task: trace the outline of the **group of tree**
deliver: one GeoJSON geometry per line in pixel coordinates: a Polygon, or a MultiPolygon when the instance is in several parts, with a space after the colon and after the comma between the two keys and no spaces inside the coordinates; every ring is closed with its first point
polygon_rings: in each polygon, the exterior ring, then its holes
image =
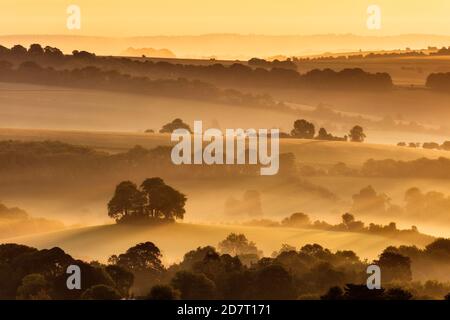
{"type": "Polygon", "coordinates": [[[436,239],[433,237],[419,232],[416,226],[412,226],[411,229],[398,229],[396,223],[392,222],[386,225],[371,223],[367,225],[362,221],[356,220],[354,215],[350,213],[346,213],[342,215],[341,223],[335,224],[331,224],[325,221],[318,220],[312,221],[308,215],[302,212],[297,212],[285,218],[279,222],[277,221],[267,219],[259,220],[252,220],[243,224],[245,225],[271,227],[282,227],[308,229],[312,229],[339,232],[352,232],[369,234],[391,238],[402,239],[406,241],[414,241],[415,243],[426,244],[436,239]]]}
{"type": "Polygon", "coordinates": [[[267,69],[276,68],[293,70],[297,70],[297,65],[290,59],[289,58],[283,61],[277,60],[279,59],[275,59],[272,61],[268,61],[264,59],[254,58],[253,58],[248,61],[248,66],[267,68],[267,69]]]}
{"type": "MultiPolygon", "coordinates": [[[[235,63],[230,66],[218,63],[205,65],[187,64],[179,64],[162,61],[155,62],[148,59],[139,60],[122,57],[100,57],[85,51],[75,51],[70,55],[58,55],[55,64],[59,65],[64,64],[69,65],[74,62],[97,66],[103,69],[126,70],[138,75],[150,75],[154,78],[183,78],[200,80],[209,82],[222,86],[251,86],[281,88],[345,89],[354,90],[384,90],[391,89],[393,85],[390,75],[386,73],[368,73],[359,68],[336,71],[329,69],[320,70],[314,69],[302,75],[294,69],[295,63],[287,61],[271,62],[270,68],[259,60],[251,60],[250,66],[240,63],[235,63]],[[257,67],[251,64],[256,63],[257,67]]],[[[33,55],[24,47],[18,45],[10,49],[1,46],[0,55],[0,60],[41,61],[38,55],[33,55]]],[[[33,51],[40,52],[44,49],[38,44],[32,44],[33,51]]],[[[51,61],[45,60],[46,64],[52,65],[51,61]]]]}
{"type": "Polygon", "coordinates": [[[249,299],[333,299],[342,300],[375,299],[400,300],[416,298],[421,299],[442,299],[450,292],[450,286],[436,281],[417,282],[413,279],[422,273],[429,277],[434,276],[421,270],[426,262],[433,265],[438,262],[443,272],[447,272],[450,265],[450,239],[438,239],[421,249],[406,246],[386,248],[374,262],[363,261],[352,251],[338,251],[334,253],[318,244],[306,244],[299,250],[286,244],[270,258],[261,256],[256,246],[243,235],[232,234],[219,244],[218,250],[211,246],[201,247],[186,253],[181,262],[167,267],[162,263],[161,250],[152,242],[139,243],[118,255],[112,255],[106,264],[76,260],[59,248],[41,250],[17,244],[0,244],[0,299],[94,299],[98,300],[121,299],[183,300],[202,299],[224,299],[228,300],[249,299]],[[369,264],[376,264],[381,267],[383,289],[369,292],[365,283],[367,278],[366,269],[369,264]],[[78,265],[81,270],[81,290],[68,290],[66,284],[68,265],[78,265]],[[256,256],[253,260],[243,263],[247,254],[256,256]]]}
{"type": "Polygon", "coordinates": [[[343,141],[362,142],[365,140],[366,136],[362,127],[358,125],[354,126],[350,131],[348,135],[341,137],[334,136],[328,132],[324,127],[320,128],[316,136],[316,129],[314,124],[304,119],[299,119],[294,122],[294,128],[291,130],[290,137],[304,139],[328,140],[329,141],[343,141]]]}
{"type": "Polygon", "coordinates": [[[427,149],[441,150],[450,151],[450,141],[445,141],[441,144],[434,142],[426,142],[422,144],[413,142],[408,143],[404,142],[400,142],[396,145],[401,147],[420,148],[418,147],[422,146],[422,148],[427,149]]]}
{"type": "Polygon", "coordinates": [[[192,132],[192,131],[189,125],[183,122],[183,120],[179,118],[175,118],[172,122],[166,124],[161,128],[159,132],[162,133],[171,133],[176,130],[179,129],[183,129],[188,130],[191,134],[192,132]]]}
{"type": "MultiPolygon", "coordinates": [[[[26,141],[12,140],[10,141],[0,141],[0,175],[4,185],[21,184],[26,183],[29,189],[41,190],[44,185],[50,187],[55,190],[62,187],[66,190],[77,190],[81,188],[85,188],[86,184],[107,183],[123,180],[123,172],[127,172],[127,178],[136,181],[149,176],[161,176],[165,179],[197,178],[214,179],[234,179],[238,177],[253,177],[260,176],[260,164],[226,165],[216,165],[178,166],[173,164],[171,157],[172,148],[168,146],[160,146],[148,149],[141,146],[136,146],[124,151],[113,153],[97,150],[91,147],[81,146],[55,141],[26,141]]],[[[280,171],[274,178],[286,177],[295,175],[297,162],[293,153],[280,153],[280,171]]]]}
{"type": "Polygon", "coordinates": [[[133,282],[133,274],[125,269],[118,266],[104,266],[97,263],[89,263],[75,259],[61,249],[57,248],[39,250],[31,247],[15,244],[0,244],[0,251],[0,299],[25,299],[29,300],[64,299],[117,299],[129,297],[129,291],[133,282]],[[81,272],[81,290],[69,290],[66,283],[68,275],[66,271],[69,265],[77,265],[81,272]]]}
{"type": "Polygon", "coordinates": [[[173,221],[177,219],[183,219],[185,211],[184,207],[187,199],[185,195],[168,185],[160,178],[148,178],[143,181],[139,188],[132,181],[123,181],[117,185],[113,196],[108,205],[108,215],[116,220],[117,223],[139,223],[147,221],[153,222],[162,221],[173,221]]]}
{"type": "Polygon", "coordinates": [[[282,102],[277,102],[270,96],[266,94],[257,94],[243,93],[234,89],[221,89],[210,83],[197,80],[188,80],[184,78],[163,78],[154,80],[145,76],[135,76],[110,69],[103,69],[96,66],[90,65],[79,68],[65,69],[56,69],[52,67],[45,67],[33,61],[26,60],[15,67],[12,62],[0,60],[0,82],[13,82],[76,88],[83,88],[140,94],[154,96],[159,96],[206,101],[222,104],[262,108],[276,108],[280,109],[287,108],[282,102]]]}
{"type": "MultiPolygon", "coordinates": [[[[295,58],[297,57],[292,58],[293,61],[299,63],[303,62],[318,61],[328,61],[351,60],[374,59],[381,58],[385,58],[408,57],[417,57],[426,56],[425,52],[421,50],[413,50],[407,49],[403,51],[393,52],[378,52],[380,53],[375,52],[356,54],[347,55],[321,56],[317,57],[295,58]]],[[[432,55],[432,53],[429,54],[432,55]]]]}

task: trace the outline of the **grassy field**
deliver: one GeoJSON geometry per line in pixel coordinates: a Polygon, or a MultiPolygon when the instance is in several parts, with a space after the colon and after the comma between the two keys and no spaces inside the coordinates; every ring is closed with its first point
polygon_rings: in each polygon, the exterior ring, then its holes
{"type": "Polygon", "coordinates": [[[384,249],[390,245],[398,245],[407,243],[398,240],[362,234],[285,228],[272,228],[217,225],[208,225],[178,223],[170,225],[151,227],[144,227],[113,225],[108,225],[62,231],[45,234],[8,239],[4,242],[20,243],[40,248],[50,248],[56,246],[60,247],[76,257],[87,260],[98,260],[105,263],[110,255],[124,252],[124,251],[135,244],[147,241],[152,241],[161,249],[164,257],[163,261],[167,264],[180,261],[185,253],[200,246],[211,245],[215,246],[228,235],[232,232],[245,234],[249,240],[254,241],[259,249],[263,251],[265,256],[270,256],[273,251],[279,250],[282,244],[289,244],[299,248],[306,244],[317,243],[332,250],[353,250],[362,258],[373,259],[384,249]]]}

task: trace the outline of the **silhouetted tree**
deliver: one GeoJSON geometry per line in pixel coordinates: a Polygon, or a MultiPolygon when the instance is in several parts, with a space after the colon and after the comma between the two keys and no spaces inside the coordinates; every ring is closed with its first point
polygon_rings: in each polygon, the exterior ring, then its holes
{"type": "Polygon", "coordinates": [[[166,219],[183,219],[185,211],[184,207],[187,199],[184,194],[165,184],[163,180],[159,178],[151,178],[145,180],[141,185],[142,191],[146,198],[146,205],[144,206],[144,210],[147,215],[154,218],[158,218],[162,217],[166,219]]]}
{"type": "Polygon", "coordinates": [[[125,181],[117,185],[113,198],[109,201],[108,206],[108,215],[113,218],[118,222],[125,218],[132,216],[143,216],[143,210],[145,202],[144,194],[138,190],[136,185],[129,181],[125,181]]]}
{"type": "Polygon", "coordinates": [[[227,238],[219,243],[218,247],[221,253],[225,254],[229,254],[232,256],[237,256],[242,255],[251,254],[259,256],[260,252],[257,248],[254,242],[249,241],[244,234],[238,234],[232,233],[227,236],[227,238]]]}
{"type": "Polygon", "coordinates": [[[16,57],[22,57],[26,55],[27,53],[27,49],[24,47],[20,45],[16,45],[12,47],[10,51],[13,56],[16,57]]]}
{"type": "Polygon", "coordinates": [[[47,300],[51,299],[48,292],[50,290],[50,286],[44,277],[40,274],[29,274],[23,278],[20,286],[17,290],[17,299],[22,300],[47,300]]]}
{"type": "Polygon", "coordinates": [[[280,265],[270,265],[260,269],[256,273],[255,278],[252,282],[249,298],[265,300],[291,300],[296,299],[297,295],[296,290],[292,276],[280,265]]]}
{"type": "MultiPolygon", "coordinates": [[[[172,221],[176,219],[183,219],[185,211],[184,207],[186,202],[186,196],[173,188],[165,184],[161,178],[149,178],[144,181],[138,190],[136,185],[129,181],[122,182],[117,186],[113,197],[108,204],[108,215],[113,218],[118,222],[124,223],[133,222],[141,222],[144,220],[156,221],[154,220],[163,218],[167,221],[172,221]]],[[[134,151],[135,156],[138,150],[134,151]]],[[[148,153],[144,150],[145,154],[148,153]]]]}
{"type": "Polygon", "coordinates": [[[114,282],[117,289],[122,297],[128,297],[132,286],[134,281],[134,277],[133,273],[129,271],[125,268],[118,265],[109,265],[105,267],[105,270],[114,282]]]}
{"type": "Polygon", "coordinates": [[[181,119],[177,118],[178,119],[175,119],[171,122],[164,125],[160,131],[160,133],[172,133],[174,130],[179,129],[185,129],[192,133],[192,131],[189,125],[183,122],[181,119]]]}
{"type": "Polygon", "coordinates": [[[315,125],[303,119],[299,119],[301,120],[296,120],[294,123],[294,128],[291,132],[291,135],[296,138],[310,139],[314,138],[315,132],[315,125]]]}
{"type": "Polygon", "coordinates": [[[162,255],[159,249],[156,245],[151,242],[144,242],[136,245],[130,248],[124,253],[118,256],[114,255],[109,258],[109,263],[117,265],[133,272],[138,271],[151,271],[160,272],[164,270],[161,260],[162,255]]]}
{"type": "Polygon", "coordinates": [[[181,271],[176,273],[171,282],[172,287],[178,290],[181,295],[181,299],[186,300],[205,300],[214,299],[216,294],[214,282],[207,278],[204,274],[200,274],[187,271],[181,271]]]}
{"type": "Polygon", "coordinates": [[[282,220],[281,224],[284,226],[291,227],[305,227],[310,225],[311,223],[309,216],[303,213],[295,213],[290,216],[282,220]]]}
{"type": "Polygon", "coordinates": [[[28,54],[35,56],[42,56],[44,54],[44,50],[41,46],[40,44],[32,44],[29,49],[28,52],[28,54]]]}
{"type": "Polygon", "coordinates": [[[382,271],[382,279],[383,283],[389,283],[393,281],[398,281],[403,282],[412,280],[411,261],[409,257],[406,257],[400,254],[388,251],[384,251],[380,256],[378,261],[374,261],[375,264],[379,265],[382,271]]]}
{"type": "Polygon", "coordinates": [[[352,142],[364,142],[364,140],[366,137],[366,136],[362,127],[357,125],[358,126],[354,126],[350,131],[349,136],[352,142]]]}

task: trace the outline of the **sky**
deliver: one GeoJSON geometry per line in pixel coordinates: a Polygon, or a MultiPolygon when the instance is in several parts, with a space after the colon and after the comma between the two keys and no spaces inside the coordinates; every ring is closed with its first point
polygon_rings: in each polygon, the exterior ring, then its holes
{"type": "Polygon", "coordinates": [[[0,35],[21,34],[65,34],[111,36],[178,35],[191,35],[215,33],[264,34],[271,35],[294,34],[298,35],[315,34],[345,34],[349,33],[365,35],[393,35],[414,33],[429,34],[450,34],[450,0],[444,0],[269,0],[167,0],[161,1],[147,0],[2,0],[0,11],[0,35]],[[381,10],[381,30],[369,30],[366,25],[368,5],[377,4],[381,10]],[[81,30],[68,30],[66,26],[68,15],[66,11],[70,4],[78,5],[81,10],[81,30]]]}

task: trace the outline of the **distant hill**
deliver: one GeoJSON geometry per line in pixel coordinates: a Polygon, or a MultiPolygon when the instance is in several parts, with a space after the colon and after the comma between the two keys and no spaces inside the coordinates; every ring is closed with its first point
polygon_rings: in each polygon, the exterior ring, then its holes
{"type": "Polygon", "coordinates": [[[117,55],[126,47],[141,48],[169,48],[177,53],[177,57],[190,58],[202,58],[214,56],[220,59],[248,59],[254,57],[266,57],[278,55],[292,56],[321,54],[325,52],[349,52],[358,51],[403,49],[407,47],[414,49],[426,48],[430,46],[442,47],[450,45],[450,36],[437,35],[415,34],[391,36],[363,36],[350,34],[342,35],[331,34],[319,35],[278,35],[274,36],[262,35],[216,34],[209,34],[205,35],[181,36],[150,36],[117,38],[110,37],[52,35],[8,35],[0,36],[0,45],[9,46],[19,43],[25,45],[36,43],[59,47],[65,52],[69,53],[76,49],[92,51],[100,55],[117,55]]]}
{"type": "Polygon", "coordinates": [[[176,58],[176,56],[173,52],[168,49],[162,48],[164,49],[144,48],[137,48],[129,47],[129,48],[122,52],[121,55],[123,56],[140,57],[142,56],[160,58],[176,58]]]}

